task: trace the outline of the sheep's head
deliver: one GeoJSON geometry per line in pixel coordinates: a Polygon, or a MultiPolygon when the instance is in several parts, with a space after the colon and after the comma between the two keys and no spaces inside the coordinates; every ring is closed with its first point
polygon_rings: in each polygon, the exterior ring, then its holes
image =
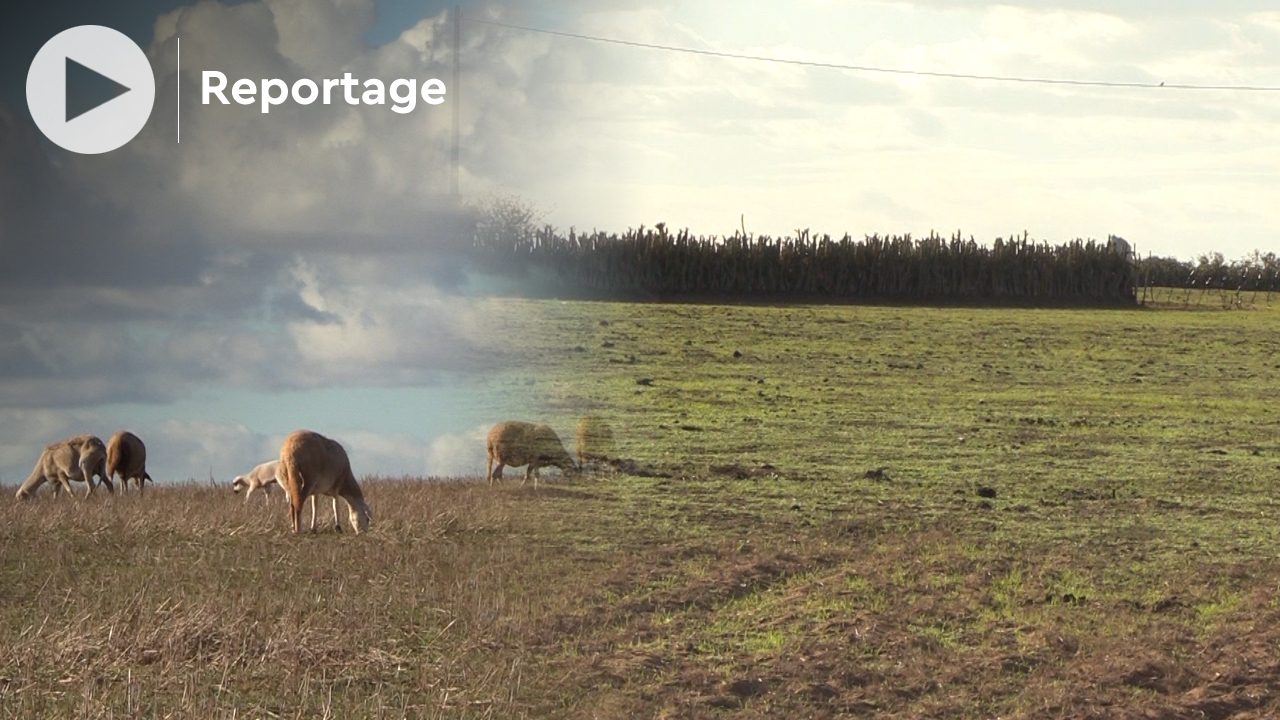
{"type": "Polygon", "coordinates": [[[349,515],[350,521],[357,534],[368,531],[371,523],[371,512],[366,502],[360,501],[353,503],[348,498],[349,515]]]}
{"type": "Polygon", "coordinates": [[[566,475],[573,475],[578,473],[582,470],[569,453],[563,450],[551,460],[550,464],[556,466],[566,475]]]}
{"type": "Polygon", "coordinates": [[[238,476],[232,481],[231,486],[234,493],[238,494],[243,490],[248,487],[248,483],[244,476],[238,476]]]}

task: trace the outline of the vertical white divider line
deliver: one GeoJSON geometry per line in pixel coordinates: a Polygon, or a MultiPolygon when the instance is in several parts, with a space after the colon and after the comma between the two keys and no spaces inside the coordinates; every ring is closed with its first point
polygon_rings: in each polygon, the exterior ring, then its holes
{"type": "Polygon", "coordinates": [[[177,116],[177,141],[180,145],[180,123],[181,125],[180,114],[181,105],[180,94],[181,62],[180,59],[180,36],[177,40],[177,60],[178,72],[176,85],[177,89],[177,99],[178,103],[177,116]]]}

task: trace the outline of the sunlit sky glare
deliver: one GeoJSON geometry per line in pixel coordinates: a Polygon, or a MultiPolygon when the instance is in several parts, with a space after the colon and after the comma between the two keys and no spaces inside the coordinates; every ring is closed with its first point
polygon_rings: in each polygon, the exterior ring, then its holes
{"type": "MultiPolygon", "coordinates": [[[[702,57],[494,30],[539,50],[539,61],[563,70],[538,74],[528,91],[546,93],[569,108],[544,130],[538,158],[504,180],[546,208],[554,225],[615,228],[659,221],[705,233],[730,233],[744,217],[749,230],[775,234],[808,228],[835,234],[965,232],[985,241],[1023,231],[1051,241],[1124,235],[1143,252],[1187,258],[1217,250],[1234,257],[1275,244],[1279,93],[1063,87],[887,75],[702,57]],[[551,183],[535,179],[543,166],[554,166],[551,183]]],[[[704,1],[565,17],[561,29],[588,34],[765,56],[941,72],[1171,84],[1280,84],[1280,15],[1257,4],[1207,3],[1178,5],[1073,3],[723,3],[704,1]]]]}
{"type": "MultiPolygon", "coordinates": [[[[471,355],[484,332],[484,305],[453,292],[466,279],[438,253],[452,233],[447,201],[452,106],[448,103],[399,115],[385,106],[281,105],[265,116],[256,107],[200,105],[199,71],[215,68],[233,78],[441,78],[452,85],[452,3],[357,0],[102,3],[76,0],[0,10],[0,361],[0,483],[23,480],[44,444],[73,433],[130,427],[150,440],[158,477],[228,477],[264,459],[290,426],[327,431],[350,444],[358,473],[475,472],[483,460],[478,434],[493,418],[471,404],[471,355]],[[126,147],[102,156],[71,156],[39,138],[21,95],[30,58],[56,31],[88,22],[118,27],[144,46],[156,71],[157,103],[146,129],[126,147]]],[[[462,81],[448,96],[461,102],[461,190],[472,201],[497,190],[524,198],[558,228],[617,230],[663,222],[702,234],[824,232],[834,235],[964,233],[984,242],[1016,234],[1053,242],[1123,235],[1142,253],[1190,258],[1217,250],[1230,258],[1280,249],[1280,92],[1055,86],[873,73],[687,54],[528,32],[475,22],[481,20],[672,47],[901,70],[1117,82],[1280,87],[1280,10],[1265,2],[964,2],[533,0],[462,3],[462,81]]]]}

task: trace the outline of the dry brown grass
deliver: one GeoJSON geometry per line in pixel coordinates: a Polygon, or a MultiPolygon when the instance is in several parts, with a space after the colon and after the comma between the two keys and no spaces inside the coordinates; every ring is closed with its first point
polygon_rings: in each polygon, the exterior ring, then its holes
{"type": "MultiPolygon", "coordinates": [[[[1090,551],[995,527],[1009,516],[963,502],[944,518],[923,519],[915,502],[877,500],[850,483],[714,478],[648,479],[620,477],[561,480],[538,490],[478,482],[365,481],[375,521],[369,534],[289,534],[283,502],[244,504],[227,489],[189,485],[76,503],[44,497],[0,508],[0,718],[199,717],[828,717],[869,714],[887,717],[1262,717],[1278,708],[1280,611],[1273,599],[1280,563],[1266,559],[1161,556],[1158,535],[1113,542],[1100,533],[1090,551]]],[[[1102,528],[1140,512],[1153,519],[1179,511],[1134,501],[1111,509],[1083,502],[1081,518],[1102,528]]]]}
{"type": "Polygon", "coordinates": [[[288,533],[283,503],[244,505],[226,489],[191,485],[150,490],[144,495],[71,503],[46,497],[2,508],[0,518],[0,717],[141,716],[296,716],[364,717],[520,715],[512,697],[523,673],[516,654],[509,652],[510,626],[544,612],[541,599],[512,578],[514,569],[530,563],[529,548],[512,542],[505,494],[482,491],[469,483],[367,482],[377,532],[359,537],[329,533],[296,537],[288,533]]]}

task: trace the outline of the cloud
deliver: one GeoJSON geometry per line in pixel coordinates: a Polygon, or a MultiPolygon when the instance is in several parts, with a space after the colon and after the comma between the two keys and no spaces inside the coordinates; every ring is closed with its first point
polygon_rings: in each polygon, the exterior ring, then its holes
{"type": "Polygon", "coordinates": [[[422,21],[401,38],[379,48],[364,48],[362,35],[374,16],[370,0],[268,0],[228,6],[206,0],[160,16],[149,54],[157,71],[157,105],[145,130],[122,150],[99,156],[75,156],[44,143],[28,121],[0,108],[0,277],[0,386],[10,407],[89,407],[100,402],[167,402],[208,384],[269,390],[322,386],[328,383],[411,384],[436,382],[441,372],[475,367],[469,342],[481,317],[471,301],[449,292],[466,281],[457,252],[467,242],[468,220],[447,200],[449,110],[422,104],[405,117],[382,106],[280,106],[269,116],[241,106],[200,105],[197,87],[201,69],[218,69],[233,77],[326,78],[347,70],[361,77],[424,79],[442,75],[441,16],[422,21]],[[159,100],[177,94],[177,38],[183,38],[183,142],[176,143],[177,107],[159,100]]]}
{"type": "Polygon", "coordinates": [[[170,419],[160,422],[153,428],[141,429],[151,440],[148,456],[149,474],[159,480],[207,480],[211,478],[216,482],[228,482],[234,475],[244,473],[261,462],[278,456],[283,437],[274,437],[253,431],[244,425],[195,420],[170,419]],[[163,448],[163,452],[157,453],[157,448],[163,448]]]}
{"type": "Polygon", "coordinates": [[[456,247],[467,226],[448,200],[449,109],[423,104],[406,117],[389,111],[389,106],[281,105],[265,116],[253,107],[200,104],[200,70],[221,70],[233,78],[327,78],[343,70],[362,78],[427,78],[445,76],[437,34],[442,18],[423,21],[411,32],[414,42],[402,39],[380,48],[364,49],[361,37],[372,16],[372,2],[357,0],[306,2],[269,0],[230,6],[205,1],[161,15],[149,54],[157,73],[157,102],[150,122],[136,139],[119,151],[99,156],[74,156],[41,143],[31,124],[6,111],[0,118],[0,208],[4,209],[0,238],[12,255],[2,271],[6,279],[26,283],[123,287],[190,283],[229,254],[265,254],[278,258],[313,250],[362,254],[424,252],[456,247]],[[177,106],[162,99],[175,97],[178,89],[177,54],[179,37],[183,40],[182,144],[177,144],[177,106]]]}
{"type": "Polygon", "coordinates": [[[483,423],[463,433],[447,433],[439,436],[430,443],[427,450],[426,472],[427,476],[452,477],[483,477],[486,457],[485,440],[491,426],[483,423]]]}

